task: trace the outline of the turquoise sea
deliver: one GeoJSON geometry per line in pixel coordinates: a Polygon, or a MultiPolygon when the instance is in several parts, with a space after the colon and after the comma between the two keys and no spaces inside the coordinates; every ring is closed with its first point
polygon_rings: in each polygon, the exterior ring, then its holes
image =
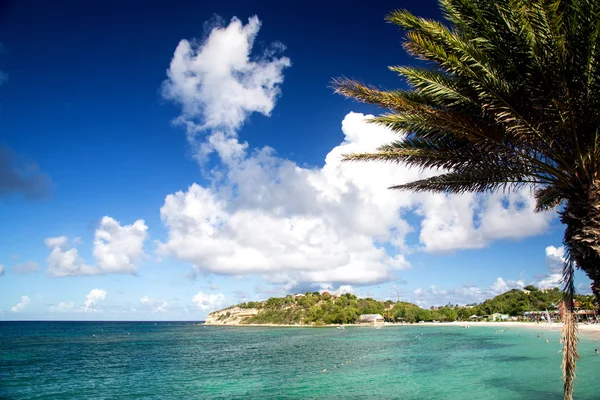
{"type": "MultiPolygon", "coordinates": [[[[0,322],[0,399],[343,399],[562,399],[559,332],[512,328],[505,332],[495,332],[494,327],[423,326],[373,327],[325,328],[207,327],[187,322],[0,322]],[[536,333],[544,333],[539,340],[536,333]]],[[[576,389],[576,399],[598,399],[600,395],[600,356],[594,353],[600,341],[583,337],[576,389]]]]}

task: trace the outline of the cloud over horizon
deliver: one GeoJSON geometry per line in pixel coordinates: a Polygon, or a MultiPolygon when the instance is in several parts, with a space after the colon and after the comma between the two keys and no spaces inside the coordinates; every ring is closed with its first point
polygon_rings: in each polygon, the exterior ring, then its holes
{"type": "Polygon", "coordinates": [[[95,234],[93,253],[98,265],[94,266],[86,264],[75,246],[78,241],[74,240],[69,247],[69,240],[66,236],[52,237],[45,239],[45,244],[52,251],[46,260],[48,265],[48,275],[56,277],[107,274],[111,273],[126,274],[133,274],[137,273],[137,267],[134,263],[139,260],[144,253],[144,243],[148,236],[147,232],[148,228],[143,220],[136,220],[133,224],[122,226],[113,218],[106,216],[101,219],[95,234]]]}
{"type": "Polygon", "coordinates": [[[208,185],[192,184],[186,189],[167,196],[161,210],[161,218],[168,231],[168,240],[156,243],[158,254],[186,261],[193,265],[194,275],[205,272],[226,275],[260,274],[269,282],[291,287],[303,283],[368,285],[396,279],[394,271],[412,267],[404,256],[410,251],[434,252],[484,247],[498,239],[518,239],[544,232],[553,216],[551,213],[534,213],[535,202],[529,190],[519,190],[505,196],[500,193],[452,195],[389,191],[386,187],[434,175],[437,171],[410,169],[402,165],[341,163],[342,153],[374,151],[379,146],[401,138],[399,134],[368,122],[372,116],[350,112],[342,121],[344,141],[327,154],[322,168],[305,168],[290,160],[278,157],[274,149],[267,147],[253,149],[238,138],[238,131],[253,112],[269,115],[280,92],[279,86],[283,81],[283,69],[291,64],[290,59],[273,57],[273,52],[252,57],[252,48],[261,23],[253,16],[245,26],[235,16],[228,26],[214,28],[205,41],[195,46],[183,39],[175,51],[163,88],[163,96],[181,105],[181,114],[177,120],[185,125],[196,155],[201,159],[213,151],[221,162],[214,168],[208,185]],[[409,225],[405,216],[411,212],[421,218],[419,237],[421,248],[408,249],[405,236],[419,227],[409,225]]]}

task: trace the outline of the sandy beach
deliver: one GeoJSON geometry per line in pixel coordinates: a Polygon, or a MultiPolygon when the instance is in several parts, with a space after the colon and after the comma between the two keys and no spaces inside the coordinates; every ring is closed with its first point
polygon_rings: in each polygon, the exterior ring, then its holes
{"type": "MultiPolygon", "coordinates": [[[[464,326],[464,325],[475,326],[504,327],[525,328],[537,330],[544,330],[559,331],[563,325],[562,323],[553,323],[550,325],[546,323],[526,322],[507,321],[495,322],[468,322],[454,321],[456,322],[440,323],[429,323],[425,325],[447,325],[464,326]]],[[[600,324],[586,324],[580,323],[578,326],[579,333],[588,337],[600,339],[600,324]]],[[[425,324],[412,324],[415,325],[423,325],[425,324]]]]}
{"type": "MultiPolygon", "coordinates": [[[[479,326],[500,328],[502,327],[525,328],[543,331],[559,331],[562,327],[563,323],[554,323],[550,325],[546,323],[508,321],[494,322],[482,322],[460,321],[452,322],[436,322],[416,323],[412,324],[404,323],[391,324],[387,323],[383,326],[463,326],[467,325],[471,327],[479,326]]],[[[296,324],[292,325],[270,324],[207,324],[205,325],[222,326],[261,327],[284,327],[307,328],[327,328],[340,326],[339,324],[319,325],[304,325],[296,324]]],[[[578,324],[579,333],[590,338],[600,339],[600,324],[578,324]]],[[[372,328],[372,325],[364,324],[345,324],[346,327],[359,327],[372,328]]]]}

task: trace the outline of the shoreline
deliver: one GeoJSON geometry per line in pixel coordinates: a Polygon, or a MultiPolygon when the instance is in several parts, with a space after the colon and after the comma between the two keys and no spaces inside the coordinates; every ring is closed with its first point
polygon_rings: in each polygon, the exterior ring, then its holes
{"type": "MultiPolygon", "coordinates": [[[[487,322],[454,321],[452,322],[441,322],[409,323],[387,323],[383,325],[376,325],[380,327],[386,327],[409,326],[413,327],[424,326],[463,326],[467,325],[471,327],[507,327],[532,329],[558,331],[562,329],[563,323],[553,323],[551,326],[545,323],[508,321],[487,322]]],[[[211,326],[248,327],[296,328],[329,328],[342,326],[342,324],[307,325],[295,324],[291,325],[287,324],[205,324],[202,325],[211,326]]],[[[578,326],[579,334],[588,337],[596,339],[600,339],[600,324],[592,324],[588,325],[579,323],[578,326]]],[[[343,324],[344,327],[372,328],[376,326],[371,324],[343,324]]]]}

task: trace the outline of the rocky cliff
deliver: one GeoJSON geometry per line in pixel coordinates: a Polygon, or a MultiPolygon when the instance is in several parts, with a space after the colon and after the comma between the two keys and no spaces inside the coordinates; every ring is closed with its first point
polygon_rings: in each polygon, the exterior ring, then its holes
{"type": "Polygon", "coordinates": [[[249,318],[254,316],[258,313],[258,309],[252,308],[247,308],[233,307],[227,309],[216,311],[208,315],[205,324],[210,325],[235,325],[242,324],[249,318]]]}

